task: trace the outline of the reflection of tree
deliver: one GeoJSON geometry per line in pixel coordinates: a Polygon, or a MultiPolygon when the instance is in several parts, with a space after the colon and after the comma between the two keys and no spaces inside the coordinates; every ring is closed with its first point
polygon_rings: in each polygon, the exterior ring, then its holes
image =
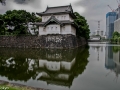
{"type": "Polygon", "coordinates": [[[74,69],[75,71],[75,75],[78,76],[79,74],[83,74],[82,73],[86,68],[87,63],[88,63],[89,52],[88,49],[89,51],[89,46],[86,46],[83,50],[79,49],[76,57],[76,64],[74,69]]]}
{"type": "Polygon", "coordinates": [[[71,86],[74,78],[80,74],[84,71],[86,66],[88,62],[87,58],[89,57],[89,53],[88,49],[90,49],[87,47],[81,47],[77,49],[70,49],[66,50],[60,49],[39,49],[41,50],[35,49],[16,49],[0,48],[0,75],[3,76],[7,77],[9,80],[13,80],[18,81],[18,80],[23,81],[27,81],[32,78],[33,79],[35,80],[36,79],[45,81],[49,83],[51,83],[65,85],[71,86]],[[62,61],[66,63],[71,63],[74,59],[75,61],[75,62],[70,70],[66,70],[63,68],[58,71],[51,71],[46,68],[40,68],[39,65],[39,60],[48,60],[49,63],[49,61],[58,62],[62,61]],[[47,73],[50,77],[51,78],[39,77],[38,77],[40,73],[41,73],[43,72],[47,73]],[[68,75],[69,78],[67,80],[59,78],[59,75],[63,75],[61,74],[68,75]]]}
{"type": "MultiPolygon", "coordinates": [[[[47,74],[44,76],[42,76],[38,79],[41,80],[45,81],[49,84],[53,84],[60,85],[69,86],[69,87],[71,86],[74,79],[76,77],[80,74],[82,74],[82,73],[86,68],[86,66],[88,62],[87,58],[89,57],[89,50],[88,52],[89,47],[87,46],[85,47],[81,47],[77,49],[71,50],[59,50],[56,52],[56,50],[48,50],[48,52],[45,51],[43,57],[40,59],[44,59],[47,60],[45,59],[49,60],[47,62],[51,61],[51,59],[46,57],[45,55],[50,54],[51,54],[54,58],[56,53],[58,54],[62,53],[61,54],[62,56],[63,57],[58,60],[56,60],[57,62],[66,61],[69,63],[70,62],[75,58],[75,63],[72,68],[71,70],[66,70],[61,67],[59,71],[51,71],[44,67],[45,68],[41,68],[38,70],[43,70],[40,72],[44,72],[43,71],[47,74]],[[66,79],[59,78],[57,77],[61,74],[68,75],[69,77],[66,81],[66,79]]],[[[53,63],[55,60],[56,59],[52,59],[53,63]]]]}
{"type": "MultiPolygon", "coordinates": [[[[28,80],[36,74],[35,67],[34,70],[29,69],[30,60],[27,59],[23,57],[19,56],[16,57],[12,58],[11,58],[7,60],[6,59],[2,59],[0,62],[0,75],[3,76],[8,77],[9,80],[16,80],[17,81],[18,80],[23,81],[27,81],[28,80]]],[[[32,68],[34,67],[33,65],[32,68]]]]}

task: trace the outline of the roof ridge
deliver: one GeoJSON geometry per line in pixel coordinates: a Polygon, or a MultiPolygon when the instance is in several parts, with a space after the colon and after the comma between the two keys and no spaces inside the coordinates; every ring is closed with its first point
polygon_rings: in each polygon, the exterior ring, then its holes
{"type": "Polygon", "coordinates": [[[51,19],[55,20],[55,22],[59,23],[61,25],[63,24],[53,15],[45,22],[44,26],[46,26],[51,20],[51,19]]]}
{"type": "Polygon", "coordinates": [[[48,8],[56,8],[63,7],[72,6],[70,5],[65,5],[63,6],[57,6],[49,7],[48,5],[48,8]]]}

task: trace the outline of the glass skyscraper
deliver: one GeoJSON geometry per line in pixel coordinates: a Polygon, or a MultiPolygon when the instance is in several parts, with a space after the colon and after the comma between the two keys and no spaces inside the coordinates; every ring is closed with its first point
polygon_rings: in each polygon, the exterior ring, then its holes
{"type": "Polygon", "coordinates": [[[113,38],[112,37],[112,35],[114,31],[114,21],[116,20],[116,16],[117,16],[116,12],[108,12],[106,15],[106,33],[107,39],[113,38]]]}

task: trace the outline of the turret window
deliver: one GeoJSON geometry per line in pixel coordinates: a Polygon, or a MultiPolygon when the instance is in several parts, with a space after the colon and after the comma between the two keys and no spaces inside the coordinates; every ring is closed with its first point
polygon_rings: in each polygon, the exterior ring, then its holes
{"type": "Polygon", "coordinates": [[[51,27],[51,30],[53,30],[53,27],[51,27]]]}
{"type": "Polygon", "coordinates": [[[63,16],[60,18],[63,19],[63,16]]]}
{"type": "Polygon", "coordinates": [[[66,19],[66,16],[64,16],[64,19],[66,19]]]}

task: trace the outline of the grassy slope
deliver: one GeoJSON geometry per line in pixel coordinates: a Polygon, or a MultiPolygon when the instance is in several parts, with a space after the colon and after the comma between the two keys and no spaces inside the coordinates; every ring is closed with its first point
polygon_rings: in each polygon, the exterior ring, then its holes
{"type": "Polygon", "coordinates": [[[0,85],[0,90],[31,90],[33,89],[22,87],[15,87],[8,85],[0,85]]]}

